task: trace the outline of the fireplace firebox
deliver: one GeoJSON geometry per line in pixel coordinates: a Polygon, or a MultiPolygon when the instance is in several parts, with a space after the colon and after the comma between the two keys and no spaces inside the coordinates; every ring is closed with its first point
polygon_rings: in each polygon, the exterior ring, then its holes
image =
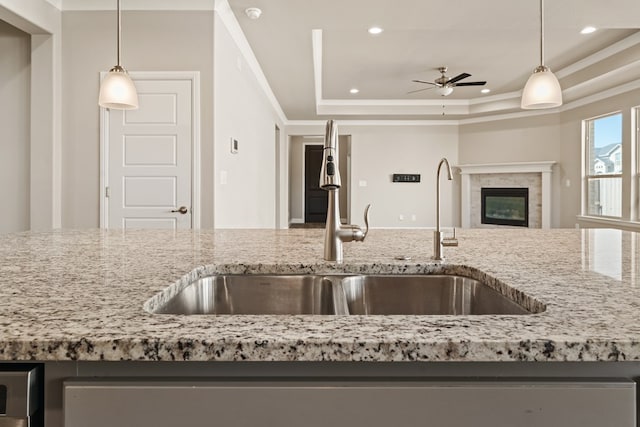
{"type": "Polygon", "coordinates": [[[528,188],[481,188],[481,224],[503,225],[528,227],[529,212],[528,211],[528,188]]]}

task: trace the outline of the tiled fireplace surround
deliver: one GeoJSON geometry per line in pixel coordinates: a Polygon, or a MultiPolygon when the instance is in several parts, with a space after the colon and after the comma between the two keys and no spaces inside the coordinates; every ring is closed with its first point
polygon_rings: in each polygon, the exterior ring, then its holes
{"type": "Polygon", "coordinates": [[[529,228],[550,228],[551,208],[551,193],[552,171],[555,161],[545,161],[543,162],[510,163],[490,164],[464,165],[457,166],[462,176],[461,185],[461,219],[463,228],[483,228],[506,227],[486,224],[481,224],[481,187],[502,188],[506,187],[529,188],[529,228]]]}

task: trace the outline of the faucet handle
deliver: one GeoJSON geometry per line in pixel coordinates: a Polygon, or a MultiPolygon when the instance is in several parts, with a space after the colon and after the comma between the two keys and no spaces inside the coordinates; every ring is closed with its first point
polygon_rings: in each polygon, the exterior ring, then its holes
{"type": "Polygon", "coordinates": [[[368,233],[369,229],[369,213],[371,206],[371,204],[368,204],[365,209],[364,214],[365,229],[363,239],[364,241],[364,239],[368,233]]]}
{"type": "Polygon", "coordinates": [[[371,207],[369,203],[365,209],[364,216],[365,228],[364,230],[360,227],[356,225],[343,225],[341,228],[347,232],[348,240],[364,241],[369,231],[369,211],[371,207]]]}
{"type": "Polygon", "coordinates": [[[447,247],[457,247],[458,245],[458,240],[456,237],[456,229],[457,228],[453,227],[453,234],[451,237],[443,238],[442,241],[442,246],[447,247]]]}

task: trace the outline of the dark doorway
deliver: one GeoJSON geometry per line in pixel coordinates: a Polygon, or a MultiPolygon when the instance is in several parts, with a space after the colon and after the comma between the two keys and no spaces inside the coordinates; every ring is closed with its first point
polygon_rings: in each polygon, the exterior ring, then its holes
{"type": "Polygon", "coordinates": [[[305,145],[305,188],[304,192],[305,196],[305,223],[322,223],[326,222],[326,216],[328,204],[328,192],[319,187],[319,180],[323,154],[323,145],[305,145]]]}

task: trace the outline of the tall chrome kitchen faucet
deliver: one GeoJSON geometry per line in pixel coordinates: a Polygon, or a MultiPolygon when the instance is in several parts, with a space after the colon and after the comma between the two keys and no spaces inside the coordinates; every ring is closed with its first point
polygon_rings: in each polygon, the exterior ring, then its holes
{"type": "Polygon", "coordinates": [[[324,239],[324,260],[342,262],[343,258],[343,242],[356,241],[364,241],[369,230],[369,215],[370,203],[365,209],[364,217],[365,225],[365,230],[356,225],[344,225],[340,223],[339,192],[341,181],[338,166],[338,127],[334,120],[329,120],[326,125],[322,165],[319,186],[328,192],[328,205],[324,239]]]}
{"type": "Polygon", "coordinates": [[[458,246],[458,241],[455,236],[455,227],[453,230],[453,237],[449,238],[443,238],[440,229],[440,171],[443,164],[446,164],[447,172],[447,179],[452,181],[452,175],[451,168],[447,159],[443,157],[438,164],[436,176],[437,183],[436,184],[436,229],[434,232],[434,252],[433,259],[439,261],[443,260],[442,250],[444,246],[451,247],[458,246]]]}

